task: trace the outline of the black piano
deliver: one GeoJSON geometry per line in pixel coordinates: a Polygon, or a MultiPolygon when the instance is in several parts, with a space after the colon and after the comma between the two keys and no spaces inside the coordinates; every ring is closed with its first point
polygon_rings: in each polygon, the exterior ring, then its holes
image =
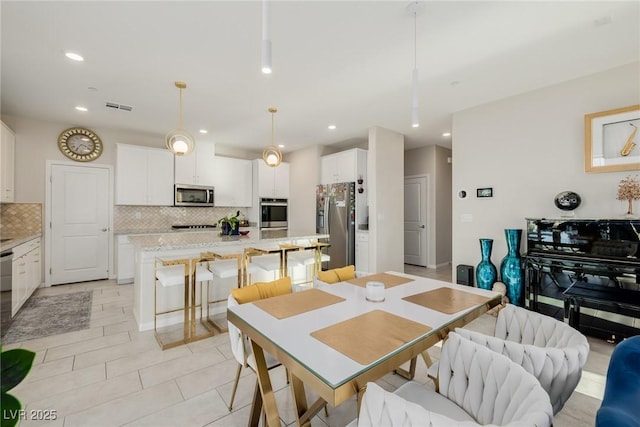
{"type": "Polygon", "coordinates": [[[573,326],[590,335],[617,342],[626,337],[640,334],[640,220],[592,219],[540,219],[528,218],[526,232],[527,252],[524,258],[525,272],[525,303],[530,309],[566,319],[573,326]]]}

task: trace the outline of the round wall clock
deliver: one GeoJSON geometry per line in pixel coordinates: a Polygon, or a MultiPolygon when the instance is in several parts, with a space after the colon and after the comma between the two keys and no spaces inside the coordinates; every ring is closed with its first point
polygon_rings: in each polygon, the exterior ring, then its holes
{"type": "Polygon", "coordinates": [[[103,146],[101,139],[92,131],[81,127],[73,127],[63,131],[58,138],[58,147],[63,154],[74,161],[87,162],[95,160],[102,154],[103,146]]]}

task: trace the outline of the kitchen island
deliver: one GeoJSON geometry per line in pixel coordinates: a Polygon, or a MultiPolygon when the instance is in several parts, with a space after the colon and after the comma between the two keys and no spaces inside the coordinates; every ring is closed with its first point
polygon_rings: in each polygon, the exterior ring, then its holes
{"type": "MultiPolygon", "coordinates": [[[[154,267],[156,260],[192,259],[200,257],[201,253],[223,249],[227,252],[231,251],[242,253],[245,248],[286,243],[296,244],[296,242],[308,240],[328,239],[329,235],[303,230],[281,230],[259,233],[250,233],[246,236],[221,236],[219,231],[208,231],[129,236],[129,240],[135,246],[134,300],[133,313],[140,331],[152,330],[154,326],[154,314],[156,310],[180,307],[184,300],[183,288],[178,286],[164,288],[162,294],[158,295],[157,305],[154,304],[154,267]]],[[[237,283],[235,277],[216,282],[211,288],[209,296],[211,300],[225,299],[229,292],[237,283]]],[[[174,315],[163,316],[162,323],[158,318],[158,326],[167,326],[183,322],[183,316],[177,313],[174,315]]],[[[211,314],[226,313],[226,305],[221,303],[211,309],[211,314]]],[[[273,276],[264,275],[266,277],[256,277],[257,280],[272,280],[273,276]]]]}

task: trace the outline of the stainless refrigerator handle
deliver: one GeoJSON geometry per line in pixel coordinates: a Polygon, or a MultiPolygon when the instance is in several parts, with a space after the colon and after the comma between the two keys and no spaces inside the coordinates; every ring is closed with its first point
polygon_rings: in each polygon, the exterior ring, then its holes
{"type": "Polygon", "coordinates": [[[325,207],[324,206],[325,226],[325,233],[328,234],[330,233],[330,211],[329,213],[330,206],[329,199],[327,196],[324,201],[325,207]]]}

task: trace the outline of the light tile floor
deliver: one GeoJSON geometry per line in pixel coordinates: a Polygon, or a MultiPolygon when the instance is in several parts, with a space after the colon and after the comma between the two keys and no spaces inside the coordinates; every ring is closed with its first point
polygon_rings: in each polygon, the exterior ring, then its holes
{"type": "MultiPolygon", "coordinates": [[[[237,365],[230,351],[227,334],[220,335],[164,351],[159,349],[152,332],[138,332],[132,313],[133,289],[132,285],[116,285],[114,281],[98,281],[39,289],[36,295],[48,295],[87,290],[94,290],[91,323],[89,329],[8,345],[5,349],[23,347],[37,352],[35,364],[27,378],[12,391],[28,410],[56,410],[57,419],[48,423],[27,419],[21,422],[21,426],[160,426],[246,426],[256,376],[248,369],[243,370],[233,411],[229,413],[227,406],[237,365]]],[[[580,384],[554,422],[555,427],[592,425],[603,394],[605,376],[613,344],[590,338],[591,351],[580,384]]],[[[283,425],[295,425],[293,404],[283,367],[271,371],[283,425]]],[[[328,417],[322,412],[311,421],[314,426],[343,426],[356,417],[356,403],[353,399],[336,408],[330,408],[328,417]]],[[[434,270],[406,265],[406,273],[451,281],[451,267],[434,270]]],[[[467,327],[490,333],[496,318],[485,314],[467,327]]],[[[393,390],[405,382],[402,378],[389,373],[378,382],[384,389],[393,390]]],[[[417,379],[432,387],[424,363],[418,362],[417,379]]],[[[439,346],[430,349],[431,358],[438,359],[439,346]]],[[[309,398],[315,398],[309,389],[309,398]]]]}

